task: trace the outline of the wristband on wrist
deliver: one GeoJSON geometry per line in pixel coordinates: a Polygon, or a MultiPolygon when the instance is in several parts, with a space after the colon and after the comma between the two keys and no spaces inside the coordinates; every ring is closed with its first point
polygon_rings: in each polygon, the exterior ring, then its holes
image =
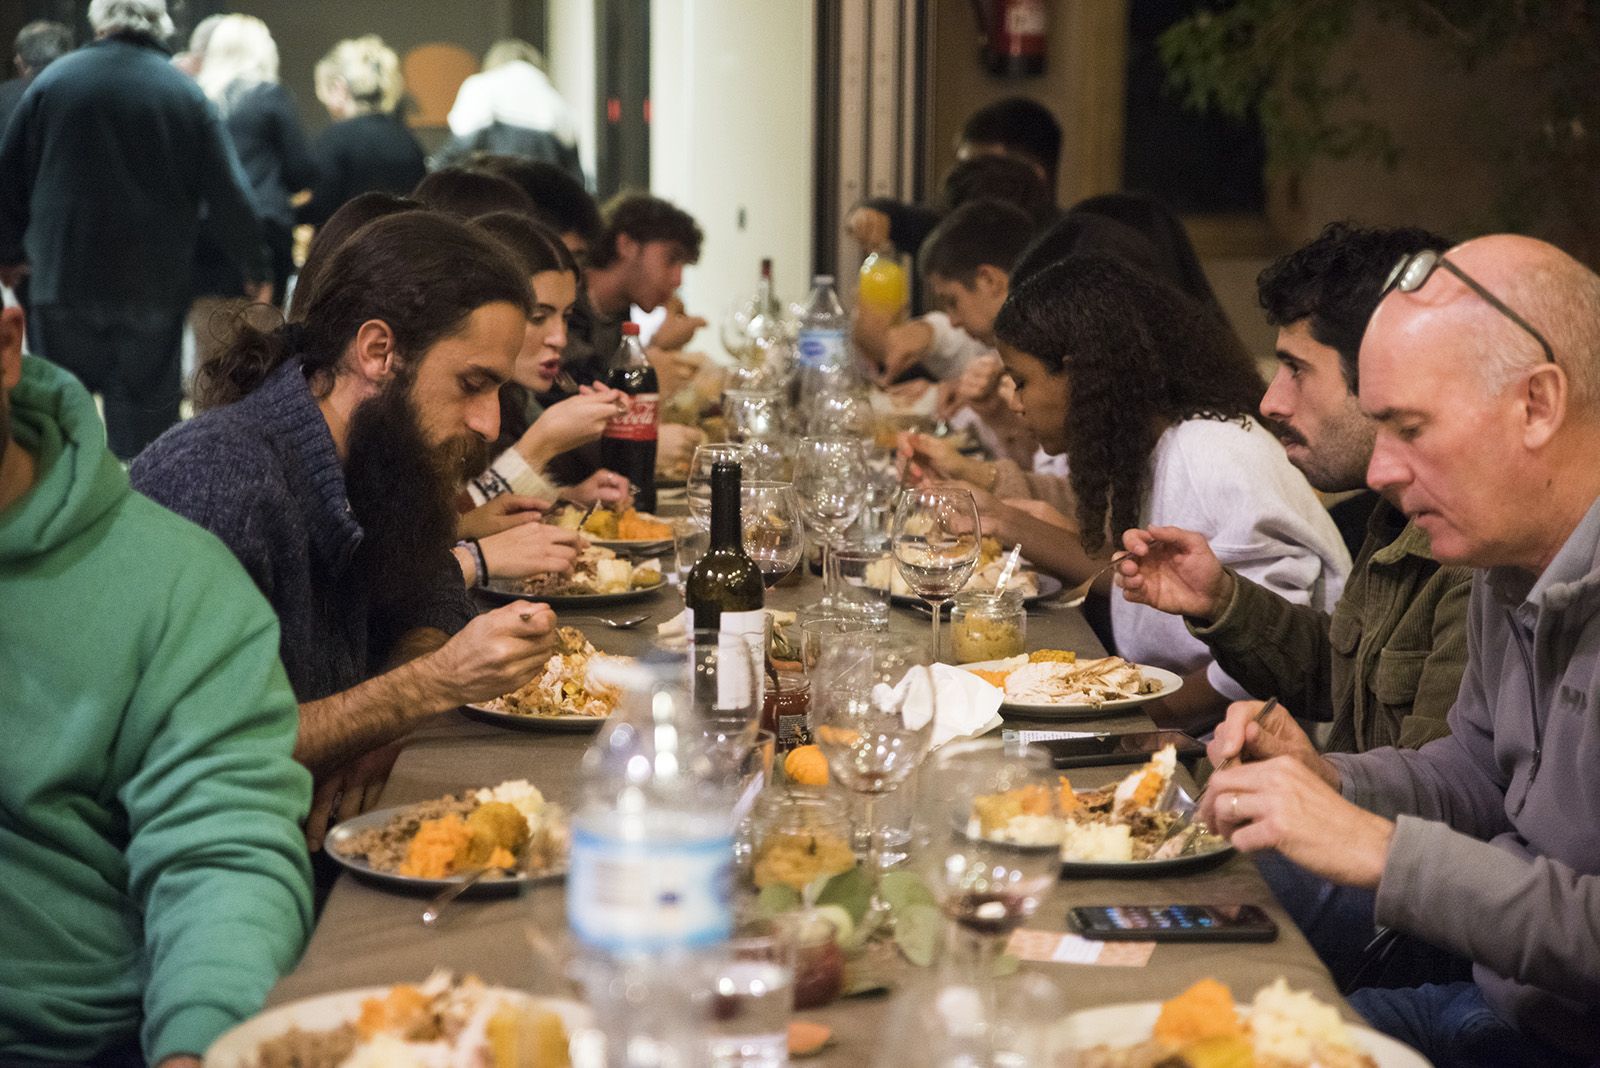
{"type": "Polygon", "coordinates": [[[472,559],[476,573],[472,586],[480,588],[486,586],[489,579],[489,575],[484,554],[479,539],[474,538],[457,541],[457,547],[465,548],[472,559]]]}

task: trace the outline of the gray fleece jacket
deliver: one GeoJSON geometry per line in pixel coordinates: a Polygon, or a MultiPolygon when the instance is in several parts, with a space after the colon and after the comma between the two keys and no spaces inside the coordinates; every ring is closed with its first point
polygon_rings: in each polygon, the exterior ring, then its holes
{"type": "Polygon", "coordinates": [[[1413,751],[1390,749],[1330,757],[1342,774],[1344,795],[1362,807],[1397,820],[1397,832],[1377,891],[1377,920],[1474,960],[1475,978],[1492,1008],[1516,1028],[1577,1054],[1600,1055],[1600,504],[1597,500],[1541,576],[1498,568],[1475,574],[1468,614],[1468,661],[1459,696],[1448,717],[1452,733],[1413,751]]]}

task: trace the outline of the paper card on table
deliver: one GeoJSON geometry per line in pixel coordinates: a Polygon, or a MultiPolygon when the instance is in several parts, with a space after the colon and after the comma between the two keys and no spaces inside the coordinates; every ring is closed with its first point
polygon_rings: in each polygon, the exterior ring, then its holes
{"type": "Polygon", "coordinates": [[[1110,942],[1085,939],[1075,934],[1019,928],[1011,937],[1006,952],[1025,961],[1130,967],[1141,967],[1147,965],[1155,948],[1155,942],[1110,942]]]}

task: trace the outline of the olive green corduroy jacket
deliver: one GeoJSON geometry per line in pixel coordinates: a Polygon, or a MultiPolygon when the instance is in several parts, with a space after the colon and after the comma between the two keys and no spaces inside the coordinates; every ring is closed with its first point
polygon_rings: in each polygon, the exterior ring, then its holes
{"type": "Polygon", "coordinates": [[[1456,698],[1467,657],[1465,622],[1471,573],[1468,568],[1442,566],[1431,556],[1426,534],[1385,501],[1374,512],[1344,591],[1331,616],[1304,605],[1296,605],[1236,574],[1233,598],[1214,621],[1204,627],[1190,619],[1189,630],[1208,644],[1221,668],[1257,697],[1276,695],[1296,717],[1332,721],[1326,749],[1333,752],[1361,752],[1385,746],[1416,747],[1450,732],[1445,718],[1456,698]]]}

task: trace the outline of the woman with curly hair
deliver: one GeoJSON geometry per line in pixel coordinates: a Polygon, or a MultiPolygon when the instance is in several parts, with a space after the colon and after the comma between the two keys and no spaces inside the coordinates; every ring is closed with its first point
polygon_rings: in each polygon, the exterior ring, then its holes
{"type": "MultiPolygon", "coordinates": [[[[1327,512],[1276,440],[1253,418],[1264,387],[1248,355],[1217,315],[1171,286],[1108,256],[1077,255],[1046,268],[1011,291],[995,323],[999,353],[1012,379],[1023,419],[1047,452],[1067,456],[1075,516],[1049,521],[983,494],[985,530],[1021,544],[1030,559],[1072,583],[1083,581],[1108,562],[1125,529],[1155,523],[1202,531],[1225,563],[1293,601],[1327,609],[1338,596],[1351,562],[1327,512]],[[1072,525],[1077,539],[1063,539],[1059,522],[1072,525]]],[[[1169,702],[1163,719],[1186,726],[1206,725],[1246,693],[1211,662],[1206,646],[1187,632],[1181,619],[1114,597],[1111,608],[1113,636],[1120,656],[1184,674],[1185,688],[1169,702]]],[[[1096,584],[1109,592],[1109,574],[1096,584]]]]}

